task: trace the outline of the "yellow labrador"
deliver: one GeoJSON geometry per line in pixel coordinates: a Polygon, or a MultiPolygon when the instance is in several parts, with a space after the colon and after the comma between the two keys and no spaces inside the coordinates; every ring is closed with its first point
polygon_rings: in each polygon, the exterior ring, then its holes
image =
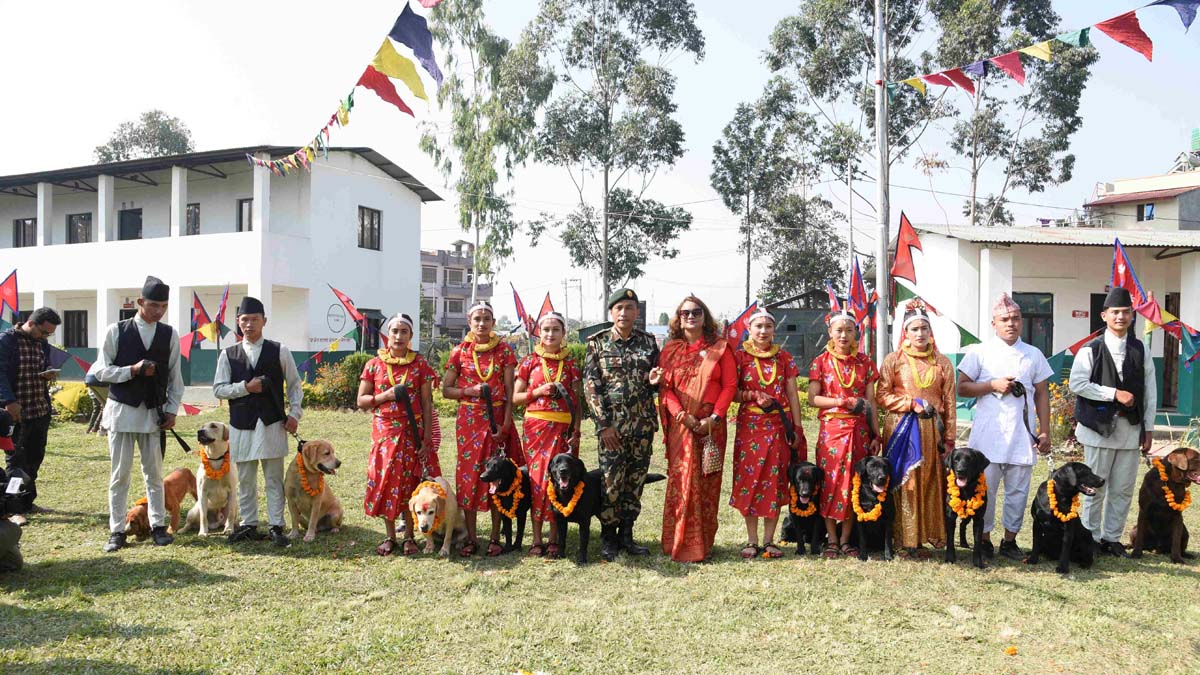
{"type": "Polygon", "coordinates": [[[284,490],[292,521],[292,527],[289,538],[297,538],[301,528],[305,528],[304,541],[309,542],[314,540],[318,529],[328,529],[333,533],[337,533],[343,520],[343,509],[324,478],[335,474],[341,463],[336,457],[332,446],[328,441],[315,440],[304,443],[298,454],[297,460],[289,464],[284,483],[284,490]],[[301,460],[304,468],[300,469],[301,460]]]}
{"type": "Polygon", "coordinates": [[[238,521],[237,480],[236,466],[229,454],[229,426],[219,422],[208,422],[197,431],[197,440],[202,446],[199,451],[203,456],[196,478],[197,500],[187,515],[184,532],[198,528],[199,536],[208,537],[211,530],[222,528],[225,535],[231,534],[238,521]]]}
{"type": "Polygon", "coordinates": [[[434,551],[434,535],[442,536],[442,545],[438,555],[444,557],[449,556],[452,544],[459,544],[466,537],[465,518],[458,504],[452,486],[444,477],[429,479],[441,488],[442,494],[430,486],[423,483],[409,500],[409,507],[414,516],[414,527],[426,537],[424,552],[428,554],[434,551]]]}

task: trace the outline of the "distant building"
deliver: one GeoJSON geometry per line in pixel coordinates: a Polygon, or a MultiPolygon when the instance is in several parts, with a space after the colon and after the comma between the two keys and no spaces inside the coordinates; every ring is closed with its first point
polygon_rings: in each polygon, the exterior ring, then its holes
{"type": "MultiPolygon", "coordinates": [[[[421,309],[424,314],[432,317],[432,338],[442,337],[459,340],[464,337],[468,329],[466,311],[470,307],[472,296],[472,282],[476,276],[474,244],[460,240],[452,243],[453,250],[421,250],[421,309]]],[[[476,290],[476,299],[490,301],[493,293],[493,283],[480,283],[476,290]]]]}

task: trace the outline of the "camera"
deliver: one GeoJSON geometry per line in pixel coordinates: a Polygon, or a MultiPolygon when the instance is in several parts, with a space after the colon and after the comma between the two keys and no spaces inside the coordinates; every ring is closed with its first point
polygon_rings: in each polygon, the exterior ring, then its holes
{"type": "MultiPolygon", "coordinates": [[[[22,469],[15,468],[8,474],[0,466],[0,518],[6,519],[10,515],[24,511],[25,501],[30,493],[31,479],[22,469]]],[[[12,453],[14,449],[12,437],[15,430],[15,424],[10,414],[0,407],[0,450],[7,454],[12,453]]]]}

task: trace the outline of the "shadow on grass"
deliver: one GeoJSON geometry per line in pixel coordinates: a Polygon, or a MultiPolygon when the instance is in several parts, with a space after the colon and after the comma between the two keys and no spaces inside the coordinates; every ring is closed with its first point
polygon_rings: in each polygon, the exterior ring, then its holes
{"type": "MultiPolygon", "coordinates": [[[[123,639],[137,639],[163,635],[169,631],[157,627],[129,626],[114,623],[100,613],[88,610],[83,611],[64,609],[33,609],[12,605],[0,604],[0,622],[5,628],[0,634],[0,649],[20,649],[45,644],[56,643],[71,637],[98,638],[118,636],[123,639]]],[[[56,672],[80,672],[68,669],[56,672]]]]}
{"type": "Polygon", "coordinates": [[[127,675],[139,675],[152,673],[158,675],[203,675],[213,672],[209,669],[187,668],[164,668],[160,667],[142,668],[118,662],[96,659],[74,658],[58,658],[44,661],[14,664],[20,671],[8,671],[7,669],[0,672],[18,672],[31,674],[46,673],[58,674],[65,673],[90,673],[97,672],[127,675]]]}
{"type": "Polygon", "coordinates": [[[127,562],[117,554],[92,558],[46,562],[33,562],[18,574],[6,576],[6,590],[10,592],[22,592],[31,599],[40,599],[74,593],[77,589],[87,596],[124,592],[137,589],[166,589],[200,585],[207,586],[222,582],[235,581],[234,577],[201,571],[192,565],[178,560],[162,560],[142,562],[127,562]]]}
{"type": "MultiPolygon", "coordinates": [[[[229,549],[243,555],[309,559],[324,558],[352,559],[369,555],[373,557],[375,547],[384,535],[381,527],[378,531],[354,525],[343,525],[336,534],[327,531],[318,532],[313,542],[303,542],[303,533],[291,542],[291,546],[287,548],[276,547],[269,540],[229,543],[225,535],[219,533],[203,539],[194,532],[176,535],[175,545],[184,549],[203,548],[229,549]]],[[[260,523],[260,533],[265,531],[260,523]]],[[[289,531],[285,526],[285,533],[289,531]]]]}

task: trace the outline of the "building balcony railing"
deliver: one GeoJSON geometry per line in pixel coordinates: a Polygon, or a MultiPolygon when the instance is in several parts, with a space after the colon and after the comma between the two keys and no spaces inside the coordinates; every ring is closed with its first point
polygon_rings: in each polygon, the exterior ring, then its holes
{"type": "MultiPolygon", "coordinates": [[[[470,298],[472,288],[469,282],[461,283],[448,283],[442,284],[441,293],[442,297],[457,297],[470,298]]],[[[490,299],[493,291],[493,284],[479,284],[477,290],[477,297],[484,299],[490,299]]]]}

